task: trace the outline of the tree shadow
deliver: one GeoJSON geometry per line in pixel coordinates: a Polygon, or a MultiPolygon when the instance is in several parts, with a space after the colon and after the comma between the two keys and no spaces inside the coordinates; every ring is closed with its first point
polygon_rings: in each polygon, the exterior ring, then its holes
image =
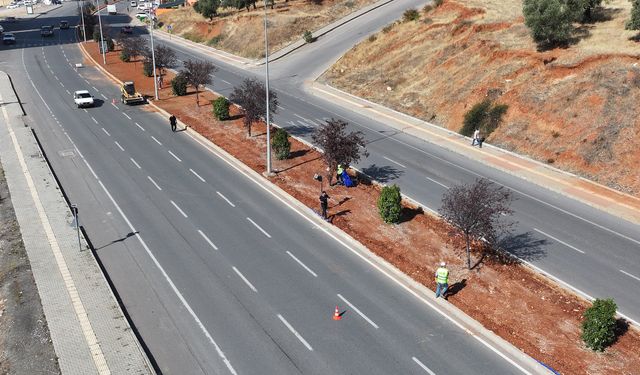
{"type": "Polygon", "coordinates": [[[621,8],[612,8],[598,7],[590,13],[587,17],[583,23],[588,24],[593,24],[597,23],[610,21],[614,19],[617,15],[624,10],[621,8]]]}
{"type": "Polygon", "coordinates": [[[302,150],[297,150],[295,151],[290,153],[289,158],[292,159],[306,155],[310,150],[308,149],[300,149],[302,150]]]}
{"type": "Polygon", "coordinates": [[[307,160],[301,162],[297,164],[292,165],[286,168],[280,170],[277,172],[284,172],[302,165],[312,162],[321,158],[322,157],[318,156],[317,157],[307,160]]]}
{"type": "Polygon", "coordinates": [[[446,299],[455,295],[459,292],[466,287],[467,281],[467,279],[462,279],[462,280],[455,283],[450,286],[449,287],[446,294],[446,299]]]}
{"type": "Polygon", "coordinates": [[[365,144],[367,145],[386,139],[394,136],[400,133],[399,131],[393,130],[380,130],[377,132],[384,135],[366,142],[365,144]]]}
{"type": "Polygon", "coordinates": [[[128,234],[121,238],[116,240],[114,240],[107,244],[102,246],[95,249],[96,251],[102,249],[111,245],[119,242],[123,242],[127,239],[139,233],[138,231],[134,232],[129,232],[128,234]]]}
{"type": "Polygon", "coordinates": [[[534,237],[531,232],[516,234],[518,235],[509,234],[499,239],[495,247],[500,250],[508,253],[520,259],[527,261],[535,261],[544,258],[546,255],[546,251],[542,248],[549,242],[545,239],[539,239],[534,237]]]}
{"type": "Polygon", "coordinates": [[[614,328],[615,333],[615,337],[611,345],[613,345],[618,342],[619,339],[626,334],[629,329],[629,322],[622,318],[618,318],[620,319],[616,319],[616,324],[614,328]]]}
{"type": "Polygon", "coordinates": [[[400,218],[398,223],[402,223],[411,221],[413,219],[418,215],[423,215],[424,213],[422,207],[413,208],[409,207],[403,207],[400,214],[400,218]]]}
{"type": "Polygon", "coordinates": [[[301,137],[307,136],[315,131],[315,128],[311,126],[298,126],[286,125],[288,126],[284,126],[284,127],[290,135],[294,136],[301,137]]]}
{"type": "Polygon", "coordinates": [[[372,179],[382,183],[385,183],[398,178],[405,172],[391,166],[379,166],[373,163],[370,167],[363,168],[362,173],[372,179]]]}

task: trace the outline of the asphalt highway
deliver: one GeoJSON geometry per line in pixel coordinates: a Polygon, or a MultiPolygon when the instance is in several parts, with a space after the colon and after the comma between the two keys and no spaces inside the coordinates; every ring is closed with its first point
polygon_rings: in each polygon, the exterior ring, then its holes
{"type": "MultiPolygon", "coordinates": [[[[367,37],[370,33],[399,18],[406,8],[422,6],[418,1],[396,1],[370,12],[336,29],[312,44],[307,45],[272,63],[270,79],[272,89],[277,93],[280,105],[273,121],[294,135],[310,140],[312,131],[328,118],[340,118],[351,124],[350,129],[364,132],[370,156],[355,166],[383,183],[397,183],[404,193],[430,210],[437,211],[445,191],[453,185],[470,183],[482,176],[510,189],[516,199],[513,204],[515,227],[512,235],[503,241],[503,247],[538,269],[545,272],[585,296],[593,298],[614,298],[622,316],[640,323],[640,230],[639,226],[525,180],[495,169],[466,156],[444,149],[437,145],[403,133],[379,120],[362,116],[349,109],[347,104],[327,101],[308,92],[303,83],[312,80],[359,41],[367,37]]],[[[228,96],[235,86],[248,76],[263,79],[263,67],[242,66],[177,41],[156,37],[156,42],[171,46],[176,52],[180,61],[197,58],[212,60],[218,68],[211,89],[228,96]]],[[[138,28],[137,33],[145,34],[146,30],[138,28]]]]}
{"type": "Polygon", "coordinates": [[[402,288],[349,248],[332,238],[317,224],[264,189],[259,182],[242,173],[185,132],[172,133],[165,119],[141,106],[128,107],[110,100],[119,96],[118,88],[92,67],[74,68],[83,59],[76,45],[73,30],[56,30],[53,38],[40,38],[38,31],[40,24],[55,24],[75,13],[75,4],[65,3],[64,7],[36,20],[20,22],[13,27],[34,31],[21,31],[17,46],[0,48],[0,65],[10,73],[27,115],[26,120],[35,130],[67,194],[79,207],[80,218],[134,323],[164,374],[233,373],[243,374],[336,373],[387,374],[510,374],[522,371],[402,288]],[[98,100],[95,108],[76,109],[71,92],[87,88],[98,100]],[[334,305],[342,305],[343,321],[331,320],[334,305]]]}

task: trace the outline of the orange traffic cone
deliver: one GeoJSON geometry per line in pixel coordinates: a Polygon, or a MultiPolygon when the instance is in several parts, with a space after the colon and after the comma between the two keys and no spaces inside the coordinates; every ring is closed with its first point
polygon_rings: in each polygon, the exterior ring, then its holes
{"type": "Polygon", "coordinates": [[[335,309],[333,317],[333,320],[341,320],[342,317],[341,316],[339,312],[338,306],[336,306],[335,309]]]}

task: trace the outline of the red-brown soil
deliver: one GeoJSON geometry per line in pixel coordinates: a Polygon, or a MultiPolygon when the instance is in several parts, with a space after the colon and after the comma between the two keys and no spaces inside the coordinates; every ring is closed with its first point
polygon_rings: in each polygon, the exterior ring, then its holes
{"type": "MultiPolygon", "coordinates": [[[[379,193],[379,186],[363,183],[354,188],[335,186],[326,189],[332,198],[329,211],[331,222],[414,279],[434,290],[433,272],[438,262],[445,259],[449,264],[452,288],[465,284],[449,301],[478,321],[534,358],[548,364],[563,374],[640,374],[640,333],[633,327],[621,336],[616,343],[601,354],[585,348],[580,339],[580,327],[582,314],[589,305],[586,301],[561,288],[522,265],[504,265],[491,258],[487,259],[475,270],[467,271],[462,261],[464,245],[460,236],[453,234],[450,227],[437,218],[406,206],[406,221],[398,225],[385,225],[377,215],[376,203],[379,193]]],[[[211,92],[204,92],[200,107],[196,107],[193,93],[183,97],[164,97],[155,104],[166,110],[259,173],[265,171],[265,124],[254,124],[252,137],[248,137],[241,118],[220,122],[213,117],[210,103],[215,97],[211,92]]],[[[309,177],[317,173],[327,173],[318,152],[292,138],[292,158],[284,161],[274,160],[274,168],[279,171],[271,181],[312,209],[318,209],[318,183],[309,177]]],[[[134,63],[123,63],[116,59],[104,67],[113,74],[139,82],[147,82],[141,73],[141,64],[134,69],[134,63]]],[[[95,43],[89,43],[88,50],[97,58],[95,43]]],[[[232,115],[238,115],[238,110],[233,108],[232,115]]]]}

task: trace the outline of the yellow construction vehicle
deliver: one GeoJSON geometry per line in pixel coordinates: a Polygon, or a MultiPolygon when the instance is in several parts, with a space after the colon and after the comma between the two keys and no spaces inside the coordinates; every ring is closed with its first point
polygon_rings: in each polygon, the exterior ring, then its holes
{"type": "Polygon", "coordinates": [[[130,81],[122,83],[121,90],[121,101],[125,104],[142,103],[146,102],[144,96],[135,90],[134,82],[130,81]]]}

